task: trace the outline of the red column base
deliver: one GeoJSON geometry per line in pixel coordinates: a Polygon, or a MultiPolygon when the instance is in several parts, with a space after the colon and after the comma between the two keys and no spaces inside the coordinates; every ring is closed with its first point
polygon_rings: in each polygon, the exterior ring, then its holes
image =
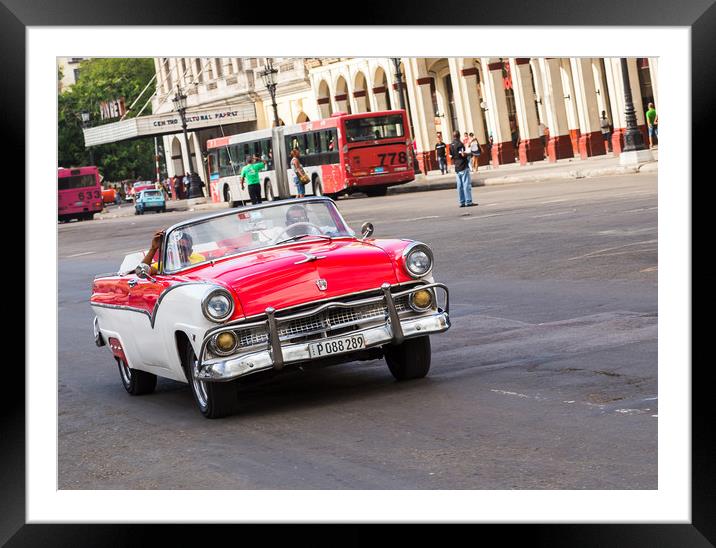
{"type": "Polygon", "coordinates": [[[614,130],[611,137],[612,149],[615,156],[619,156],[623,149],[624,145],[624,138],[625,128],[614,128],[614,130]]]}
{"type": "Polygon", "coordinates": [[[507,141],[501,143],[493,144],[491,152],[492,157],[491,160],[494,167],[502,164],[515,163],[515,151],[511,141],[507,141]]]}
{"type": "Polygon", "coordinates": [[[428,151],[424,152],[417,152],[417,158],[419,167],[422,173],[426,173],[431,170],[439,169],[436,156],[435,151],[428,151]]]}
{"type": "Polygon", "coordinates": [[[544,146],[541,138],[534,138],[536,139],[521,140],[518,149],[520,164],[525,165],[530,162],[539,161],[544,160],[544,146]]]}
{"type": "Polygon", "coordinates": [[[606,154],[605,143],[601,130],[581,135],[579,139],[579,154],[582,159],[587,159],[588,157],[606,154]]]}
{"type": "Polygon", "coordinates": [[[570,138],[572,145],[573,155],[575,156],[580,153],[579,141],[581,134],[580,130],[578,129],[569,129],[570,138]]]}
{"type": "Polygon", "coordinates": [[[572,143],[569,135],[561,135],[554,137],[550,137],[548,141],[547,150],[548,158],[550,162],[555,162],[559,159],[570,158],[574,157],[572,143]]]}

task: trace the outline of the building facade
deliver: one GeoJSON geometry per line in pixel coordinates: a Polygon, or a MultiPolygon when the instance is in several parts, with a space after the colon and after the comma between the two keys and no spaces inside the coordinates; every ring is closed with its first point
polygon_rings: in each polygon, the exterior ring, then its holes
{"type": "MultiPolygon", "coordinates": [[[[619,155],[626,126],[621,65],[619,58],[482,58],[400,58],[403,92],[421,171],[437,169],[434,148],[438,134],[450,142],[453,131],[474,133],[482,149],[480,164],[528,163],[545,159],[552,161],[575,157],[587,158],[612,152],[619,155]],[[610,142],[605,144],[601,130],[602,112],[613,127],[610,142]]],[[[229,121],[191,132],[188,152],[181,132],[161,136],[169,176],[188,171],[187,153],[191,153],[194,167],[206,182],[205,149],[207,139],[269,127],[274,123],[273,107],[260,75],[266,64],[266,58],[155,58],[156,92],[152,100],[154,115],[173,111],[172,98],[180,88],[187,96],[188,111],[194,112],[227,107],[252,105],[256,116],[236,123],[229,121]]],[[[337,112],[357,113],[401,108],[394,60],[390,58],[273,58],[273,66],[278,69],[276,96],[279,123],[287,125],[328,117],[337,112]]],[[[629,58],[628,62],[630,86],[638,125],[646,136],[645,112],[650,101],[658,105],[657,58],[629,58]]]]}
{"type": "Polygon", "coordinates": [[[58,73],[58,93],[64,91],[76,83],[79,77],[80,71],[80,62],[90,58],[84,57],[57,57],[58,73]]]}

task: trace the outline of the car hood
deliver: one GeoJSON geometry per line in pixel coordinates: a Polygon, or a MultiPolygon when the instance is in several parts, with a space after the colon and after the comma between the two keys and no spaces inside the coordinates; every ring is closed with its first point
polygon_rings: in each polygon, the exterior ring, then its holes
{"type": "Polygon", "coordinates": [[[279,310],[284,308],[367,290],[379,288],[385,282],[393,284],[398,282],[391,258],[384,250],[372,244],[351,239],[345,240],[303,242],[281,247],[257,251],[208,265],[194,273],[199,277],[220,282],[231,288],[239,298],[243,315],[247,317],[263,313],[269,306],[279,310]],[[325,290],[319,288],[318,279],[325,280],[325,290]],[[316,260],[306,260],[313,255],[316,260]]]}

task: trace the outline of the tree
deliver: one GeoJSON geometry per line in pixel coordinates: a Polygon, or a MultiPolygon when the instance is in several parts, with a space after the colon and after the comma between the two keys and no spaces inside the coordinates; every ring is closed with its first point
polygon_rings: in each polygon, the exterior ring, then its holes
{"type": "MultiPolygon", "coordinates": [[[[151,58],[93,58],[80,62],[80,78],[72,87],[58,95],[58,164],[64,167],[88,165],[90,156],[85,148],[80,115],[82,111],[90,112],[92,125],[100,125],[117,120],[100,120],[99,107],[100,102],[124,97],[129,107],[154,75],[154,64],[151,58]]],[[[154,171],[154,144],[152,139],[140,139],[131,141],[122,141],[94,147],[94,160],[105,179],[112,181],[142,177],[150,180],[154,171]]],[[[149,97],[150,87],[133,111],[127,114],[128,119],[133,117],[149,97]]],[[[145,112],[151,112],[151,106],[145,112]]]]}

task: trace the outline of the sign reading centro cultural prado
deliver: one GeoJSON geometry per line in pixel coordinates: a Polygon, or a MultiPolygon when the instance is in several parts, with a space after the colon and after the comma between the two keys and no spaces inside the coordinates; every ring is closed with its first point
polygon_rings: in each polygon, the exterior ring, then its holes
{"type": "MultiPolygon", "coordinates": [[[[182,124],[180,115],[174,111],[166,113],[133,118],[84,129],[85,146],[93,146],[130,139],[181,132],[182,124]]],[[[186,112],[187,127],[189,131],[229,124],[256,120],[256,112],[253,102],[235,105],[227,105],[220,108],[186,112]]]]}

